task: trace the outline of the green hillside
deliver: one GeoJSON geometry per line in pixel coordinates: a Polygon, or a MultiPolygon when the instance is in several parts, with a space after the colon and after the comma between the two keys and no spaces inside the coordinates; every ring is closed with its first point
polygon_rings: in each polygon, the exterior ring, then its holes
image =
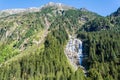
{"type": "Polygon", "coordinates": [[[119,8],[117,11],[106,17],[103,17],[95,13],[82,8],[78,9],[71,7],[63,5],[62,6],[62,10],[60,6],[53,5],[47,5],[38,12],[24,13],[14,14],[6,16],[2,14],[0,14],[1,18],[0,19],[0,80],[119,80],[120,78],[120,34],[120,21],[119,8]],[[84,74],[83,70],[80,66],[76,71],[75,69],[70,63],[67,58],[64,52],[64,49],[69,39],[69,35],[77,35],[77,38],[82,40],[83,42],[83,53],[87,56],[83,62],[83,63],[88,73],[84,74]]]}

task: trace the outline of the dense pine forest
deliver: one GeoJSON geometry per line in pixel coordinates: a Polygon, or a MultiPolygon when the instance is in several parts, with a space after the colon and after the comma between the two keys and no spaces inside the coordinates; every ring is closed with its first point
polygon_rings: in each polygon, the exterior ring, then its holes
{"type": "Polygon", "coordinates": [[[12,15],[7,14],[7,16],[1,14],[0,21],[0,80],[119,80],[120,78],[120,23],[120,8],[116,11],[105,17],[99,15],[84,8],[78,9],[64,5],[60,7],[56,4],[52,5],[47,5],[43,7],[42,7],[40,11],[36,12],[12,14],[12,15]],[[75,69],[70,63],[65,55],[64,49],[69,39],[69,35],[76,35],[78,39],[82,40],[83,44],[83,52],[86,56],[82,64],[84,65],[87,71],[85,75],[81,67],[79,67],[76,71],[75,69]],[[63,9],[60,8],[62,7],[63,9]]]}

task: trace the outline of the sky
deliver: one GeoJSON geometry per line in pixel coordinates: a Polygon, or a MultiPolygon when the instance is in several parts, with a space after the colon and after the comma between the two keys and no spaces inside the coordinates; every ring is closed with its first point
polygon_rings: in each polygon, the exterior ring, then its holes
{"type": "Polygon", "coordinates": [[[85,8],[93,12],[95,12],[103,16],[106,16],[110,14],[118,9],[119,6],[120,8],[120,0],[0,0],[0,10],[8,9],[21,8],[37,7],[39,7],[43,5],[48,3],[49,2],[62,3],[67,5],[72,6],[79,9],[80,8],[85,8]]]}

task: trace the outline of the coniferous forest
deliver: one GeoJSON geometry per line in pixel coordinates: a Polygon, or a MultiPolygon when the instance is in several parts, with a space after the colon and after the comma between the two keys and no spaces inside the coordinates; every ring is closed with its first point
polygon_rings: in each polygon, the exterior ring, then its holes
{"type": "Polygon", "coordinates": [[[119,80],[120,78],[120,8],[116,11],[105,17],[102,16],[83,8],[79,9],[62,5],[63,9],[64,10],[59,10],[59,6],[55,5],[48,5],[42,8],[41,9],[40,11],[36,12],[28,12],[16,14],[8,15],[10,14],[4,15],[0,14],[0,80],[119,80]],[[76,71],[75,69],[70,63],[67,58],[64,51],[66,45],[69,39],[69,35],[74,35],[83,42],[83,52],[86,56],[86,57],[83,62],[84,67],[85,66],[87,73],[85,74],[80,66],[76,71]]]}

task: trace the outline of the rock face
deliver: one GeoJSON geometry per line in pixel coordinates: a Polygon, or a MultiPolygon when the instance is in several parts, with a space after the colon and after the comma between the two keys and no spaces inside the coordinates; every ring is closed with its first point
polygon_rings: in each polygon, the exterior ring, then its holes
{"type": "Polygon", "coordinates": [[[31,8],[23,9],[9,9],[0,11],[0,17],[2,17],[14,14],[25,13],[35,12],[39,12],[41,9],[42,8],[32,7],[31,8]]]}
{"type": "Polygon", "coordinates": [[[85,8],[80,8],[80,12],[81,11],[87,12],[88,10],[85,8]]]}
{"type": "Polygon", "coordinates": [[[61,3],[48,2],[50,3],[43,5],[40,7],[32,7],[24,9],[25,8],[13,9],[8,9],[0,11],[0,17],[3,17],[14,14],[24,13],[37,12],[38,12],[45,8],[49,7],[53,7],[57,9],[58,10],[64,10],[73,9],[73,7],[68,6],[61,3]]]}
{"type": "Polygon", "coordinates": [[[53,6],[60,10],[65,10],[72,9],[76,9],[72,7],[64,4],[60,3],[49,2],[49,3],[43,6],[42,8],[50,7],[54,7],[53,6]]]}
{"type": "Polygon", "coordinates": [[[68,59],[70,63],[75,69],[76,70],[77,70],[79,66],[83,71],[86,77],[86,74],[87,72],[84,66],[82,64],[84,63],[82,63],[84,60],[85,56],[82,51],[83,50],[82,45],[83,47],[82,42],[82,41],[76,38],[72,38],[71,36],[66,46],[65,50],[65,54],[68,59]]]}
{"type": "Polygon", "coordinates": [[[74,38],[70,38],[70,39],[67,44],[65,49],[65,53],[67,57],[71,63],[75,68],[79,68],[77,67],[82,66],[82,60],[83,56],[82,49],[82,41],[78,39],[74,38]]]}

